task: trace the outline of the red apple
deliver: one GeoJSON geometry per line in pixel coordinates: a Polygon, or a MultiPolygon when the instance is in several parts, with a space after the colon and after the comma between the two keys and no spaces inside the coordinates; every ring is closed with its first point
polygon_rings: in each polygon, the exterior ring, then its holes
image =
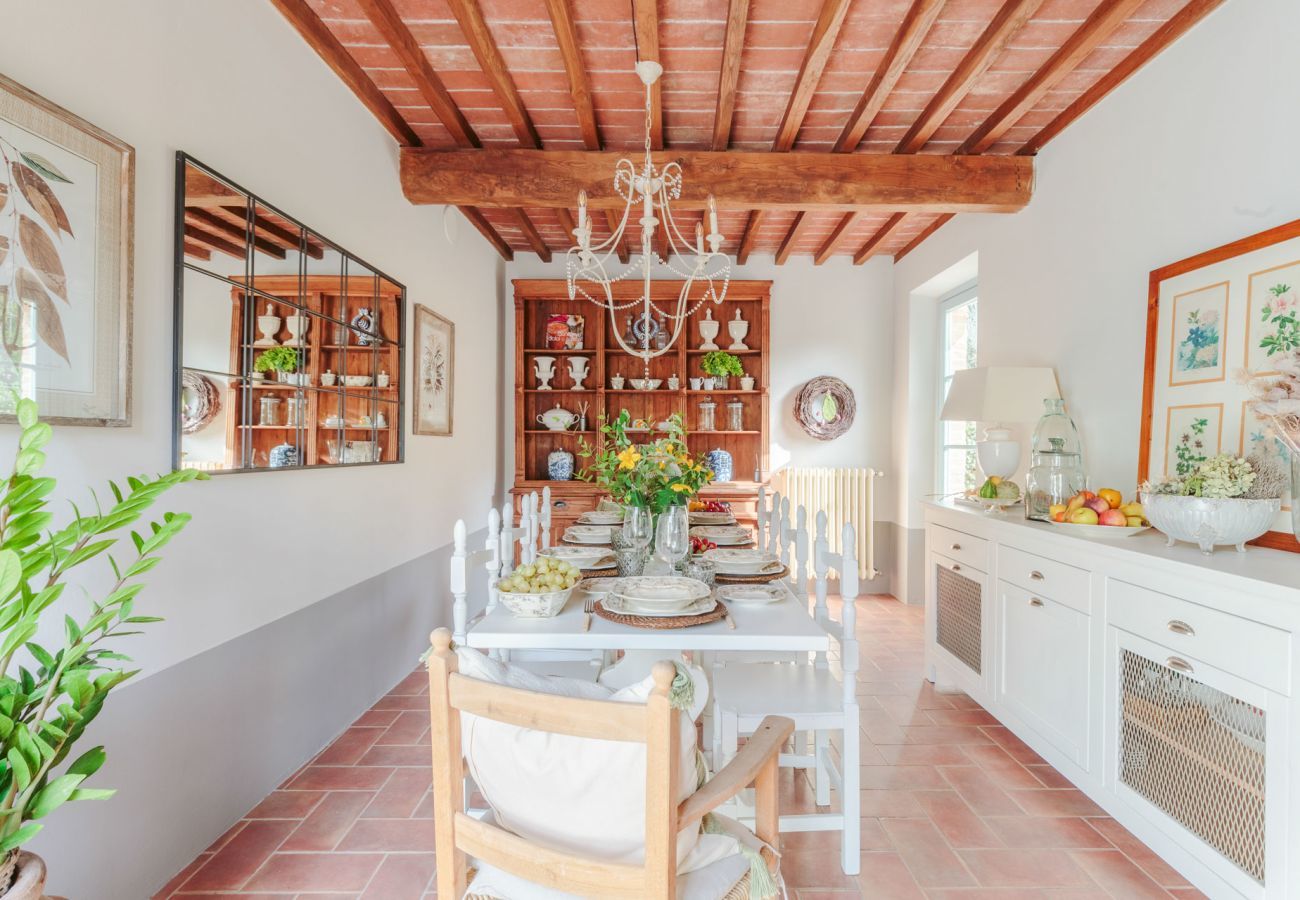
{"type": "Polygon", "coordinates": [[[1120,509],[1108,509],[1099,514],[1099,524],[1105,526],[1117,526],[1124,527],[1128,525],[1128,519],[1120,509]]]}
{"type": "Polygon", "coordinates": [[[1084,505],[1097,514],[1100,515],[1110,508],[1110,504],[1106,502],[1105,497],[1091,497],[1084,505]]]}

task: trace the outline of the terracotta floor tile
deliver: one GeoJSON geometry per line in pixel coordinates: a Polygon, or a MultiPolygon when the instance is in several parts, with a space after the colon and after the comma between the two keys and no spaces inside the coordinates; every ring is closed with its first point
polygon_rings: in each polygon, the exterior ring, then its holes
{"type": "Polygon", "coordinates": [[[991,744],[980,746],[969,746],[964,748],[966,753],[989,777],[992,782],[1003,789],[1014,789],[1035,790],[1043,788],[1042,782],[1019,763],[1009,756],[1003,748],[991,744]]]}
{"type": "Polygon", "coordinates": [[[393,770],[385,767],[319,766],[310,766],[289,784],[289,790],[315,790],[338,791],[352,790],[365,791],[376,791],[381,788],[391,775],[393,770]]]}
{"type": "Polygon", "coordinates": [[[386,728],[392,724],[401,713],[397,710],[383,710],[369,709],[353,724],[357,726],[378,727],[386,728]]]}
{"type": "Polygon", "coordinates": [[[360,892],[364,889],[385,858],[380,853],[278,853],[273,855],[249,882],[247,887],[254,890],[281,891],[323,891],[360,892]]]}
{"type": "Polygon", "coordinates": [[[949,788],[948,783],[933,766],[870,766],[860,768],[861,787],[865,789],[926,790],[945,790],[949,788]]]}
{"type": "Polygon", "coordinates": [[[972,761],[961,746],[940,744],[930,745],[901,744],[882,746],[877,748],[880,757],[889,765],[929,765],[933,766],[956,765],[971,765],[972,761]]]}
{"type": "Polygon", "coordinates": [[[421,741],[429,728],[429,714],[427,709],[420,712],[408,711],[402,711],[396,719],[375,743],[380,745],[397,744],[414,744],[421,741]]]}
{"type": "Polygon", "coordinates": [[[428,768],[431,764],[430,747],[426,744],[386,745],[373,745],[355,764],[362,766],[415,767],[428,768]]]}
{"type": "Polygon", "coordinates": [[[787,886],[797,888],[810,887],[844,889],[855,889],[858,883],[856,877],[844,875],[840,865],[840,853],[837,849],[811,850],[784,856],[781,861],[781,872],[787,886]]]}
{"type": "Polygon", "coordinates": [[[863,896],[878,900],[922,900],[925,895],[914,879],[899,854],[891,852],[870,852],[861,854],[861,870],[858,880],[863,896]]]}
{"type": "Polygon", "coordinates": [[[993,741],[1001,746],[1017,761],[1025,765],[1036,764],[1045,764],[1045,761],[1026,744],[1017,737],[1008,729],[1000,725],[981,727],[985,734],[993,741]]]}
{"type": "Polygon", "coordinates": [[[1082,818],[1011,816],[1009,817],[985,817],[984,822],[1007,848],[1101,849],[1111,849],[1111,844],[1082,818]]]}
{"type": "Polygon", "coordinates": [[[905,743],[926,745],[943,744],[970,745],[989,744],[992,740],[977,726],[958,726],[942,725],[923,726],[903,726],[905,743]]]}
{"type": "Polygon", "coordinates": [[[889,818],[881,823],[917,884],[923,887],[941,887],[974,886],[976,882],[974,878],[949,846],[941,834],[928,818],[889,818]]]}
{"type": "Polygon", "coordinates": [[[870,789],[861,791],[861,814],[863,818],[875,817],[879,818],[890,817],[914,817],[925,815],[911,791],[870,789]]]}
{"type": "Polygon", "coordinates": [[[997,815],[1019,815],[1023,810],[1005,792],[994,783],[983,769],[975,766],[940,766],[939,770],[944,777],[978,815],[984,816],[997,815]]]}
{"type": "Polygon", "coordinates": [[[243,887],[248,880],[271,855],[295,827],[295,822],[282,820],[265,820],[248,823],[182,885],[182,891],[236,890],[243,887]]]}
{"type": "Polygon", "coordinates": [[[287,791],[277,790],[262,801],[244,817],[248,819],[301,819],[308,815],[326,794],[322,792],[308,791],[287,791]]]}
{"type": "Polygon", "coordinates": [[[1075,851],[1071,854],[1074,860],[1100,885],[1115,896],[1133,900],[1144,900],[1148,898],[1167,898],[1168,894],[1130,859],[1118,850],[1090,850],[1086,851],[1075,851]]]}
{"type": "Polygon", "coordinates": [[[1104,816],[1105,812],[1083,793],[1074,789],[1068,790],[1017,790],[1007,792],[1029,815],[1042,816],[1104,816]]]}
{"type": "Polygon", "coordinates": [[[413,851],[433,852],[434,847],[434,828],[432,819],[415,819],[409,818],[391,819],[363,818],[356,821],[337,847],[338,852],[363,851],[400,852],[413,851]]]}
{"type": "Polygon", "coordinates": [[[1166,888],[1192,887],[1187,880],[1142,843],[1138,838],[1113,819],[1107,817],[1087,818],[1088,824],[1100,833],[1112,844],[1126,855],[1157,883],[1166,888]]]}
{"type": "Polygon", "coordinates": [[[294,831],[285,842],[282,849],[288,851],[328,851],[334,849],[370,800],[370,795],[363,792],[341,791],[328,794],[315,809],[294,831]]]}
{"type": "Polygon", "coordinates": [[[915,796],[917,801],[938,830],[942,833],[950,845],[956,848],[974,848],[1001,847],[1002,843],[988,826],[986,820],[975,814],[968,804],[954,791],[935,791],[931,792],[918,792],[915,796]]]}
{"type": "Polygon", "coordinates": [[[969,726],[992,725],[998,721],[989,713],[981,708],[976,709],[930,709],[928,714],[932,722],[937,725],[952,725],[969,726]]]}
{"type": "Polygon", "coordinates": [[[387,856],[371,880],[362,896],[363,900],[419,900],[431,883],[435,870],[435,858],[433,853],[402,853],[387,856]]]}
{"type": "Polygon", "coordinates": [[[183,868],[165,884],[161,890],[154,894],[152,900],[166,900],[196,871],[210,859],[212,854],[205,852],[193,860],[183,868]]]}
{"type": "Polygon", "coordinates": [[[429,687],[429,676],[423,669],[417,669],[407,676],[389,692],[388,696],[401,695],[427,695],[429,687]]]}
{"type": "Polygon", "coordinates": [[[353,726],[345,731],[313,760],[313,765],[354,766],[369,747],[384,733],[384,728],[353,726]]]}
{"type": "Polygon", "coordinates": [[[1052,789],[1068,789],[1076,787],[1068,778],[1047,764],[1029,764],[1024,767],[1038,779],[1043,786],[1052,789]]]}
{"type": "Polygon", "coordinates": [[[212,853],[224,847],[244,826],[246,822],[241,820],[230,827],[210,845],[206,848],[205,852],[212,853]]]}
{"type": "Polygon", "coordinates": [[[427,697],[419,695],[390,695],[382,698],[376,702],[372,708],[378,710],[392,710],[429,711],[429,702],[427,697]]]}
{"type": "Polygon", "coordinates": [[[1058,850],[992,849],[956,850],[981,885],[991,887],[1045,888],[1072,887],[1089,887],[1095,884],[1067,852],[1058,850]]]}

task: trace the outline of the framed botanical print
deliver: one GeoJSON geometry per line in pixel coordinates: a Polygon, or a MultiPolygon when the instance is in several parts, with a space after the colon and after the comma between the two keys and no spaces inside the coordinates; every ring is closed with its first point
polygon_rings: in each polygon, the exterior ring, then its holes
{"type": "Polygon", "coordinates": [[[0,323],[0,345],[0,419],[12,421],[8,388],[13,387],[38,400],[44,420],[57,424],[118,426],[130,423],[134,152],[129,145],[0,75],[0,323]]]}
{"type": "Polygon", "coordinates": [[[413,414],[413,434],[451,436],[453,427],[454,349],[454,323],[417,302],[414,306],[414,351],[412,355],[414,393],[413,414]]]}
{"type": "MultiPolygon", "coordinates": [[[[1150,273],[1139,473],[1139,481],[1187,475],[1203,460],[1218,453],[1276,455],[1289,471],[1288,449],[1252,411],[1246,375],[1274,373],[1276,360],[1300,348],[1300,224],[1298,220],[1159,268],[1150,273]]],[[[1273,529],[1254,543],[1300,552],[1300,544],[1291,533],[1290,511],[1300,487],[1292,484],[1273,529]]]]}

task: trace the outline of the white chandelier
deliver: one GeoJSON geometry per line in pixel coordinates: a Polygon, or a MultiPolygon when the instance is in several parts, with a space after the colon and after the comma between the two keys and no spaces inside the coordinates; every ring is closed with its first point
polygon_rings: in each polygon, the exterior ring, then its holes
{"type": "Polygon", "coordinates": [[[624,351],[643,360],[648,375],[648,361],[667,352],[676,343],[688,318],[706,302],[721,303],[726,294],[731,268],[729,259],[719,251],[723,238],[718,231],[716,205],[712,194],[708,195],[707,218],[709,233],[705,236],[702,223],[696,225],[693,243],[682,235],[669,204],[681,196],[682,172],[679,164],[671,161],[658,170],[651,159],[651,88],[663,72],[660,63],[649,60],[637,62],[635,69],[646,90],[646,128],[643,160],[639,169],[629,158],[620,159],[614,168],[614,190],[626,202],[621,219],[610,237],[597,245],[592,244],[592,224],[585,191],[579,192],[578,221],[574,233],[578,244],[566,251],[566,275],[570,300],[580,295],[608,311],[617,341],[624,351]],[[640,206],[641,260],[615,276],[608,273],[632,218],[634,208],[640,206]],[[665,269],[683,280],[674,310],[662,310],[651,298],[652,273],[665,269]],[[642,281],[641,297],[622,304],[615,303],[613,284],[638,275],[642,281]],[[631,346],[614,321],[618,311],[638,306],[642,311],[632,330],[636,346],[631,346]],[[670,337],[662,347],[652,348],[653,314],[670,322],[670,337]],[[653,245],[657,229],[663,227],[668,247],[666,258],[658,256],[653,245]],[[690,292],[697,282],[704,286],[697,301],[691,306],[690,292]],[[690,270],[676,265],[674,260],[693,260],[690,270]]]}

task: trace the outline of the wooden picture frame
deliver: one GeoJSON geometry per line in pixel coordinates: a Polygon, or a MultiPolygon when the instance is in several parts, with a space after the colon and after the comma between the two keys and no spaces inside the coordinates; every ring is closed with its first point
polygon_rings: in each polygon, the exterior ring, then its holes
{"type": "MultiPolygon", "coordinates": [[[[1152,270],[1149,279],[1138,475],[1139,483],[1164,477],[1164,461],[1168,461],[1174,410],[1218,407],[1217,451],[1247,455],[1246,439],[1249,392],[1245,385],[1228,378],[1197,379],[1193,372],[1181,381],[1175,376],[1174,355],[1178,332],[1170,315],[1163,316],[1173,298],[1227,284],[1227,293],[1223,300],[1224,318],[1219,345],[1224,356],[1207,368],[1217,371],[1262,370],[1259,347],[1267,347],[1260,330],[1267,328],[1255,297],[1261,276],[1288,270],[1300,272],[1300,218],[1152,270]],[[1158,457],[1163,463],[1157,467],[1151,462],[1158,457]]],[[[1300,553],[1300,543],[1290,531],[1274,529],[1250,543],[1300,553]]],[[[1278,527],[1290,516],[1290,507],[1285,500],[1278,527]]],[[[1293,289],[1300,293],[1300,278],[1293,289]]]]}
{"type": "Polygon", "coordinates": [[[411,376],[414,392],[412,408],[412,433],[420,435],[451,436],[453,432],[454,390],[454,323],[422,304],[416,303],[414,309],[412,368],[411,376]]]}
{"type": "MultiPolygon", "coordinates": [[[[41,407],[42,419],[54,425],[125,426],[131,423],[132,377],[131,329],[134,234],[134,149],[124,142],[0,74],[0,142],[9,164],[0,169],[0,256],[13,255],[12,278],[0,286],[0,306],[15,301],[22,311],[24,332],[14,344],[26,347],[22,369],[25,377],[35,376],[34,397],[41,407]]],[[[15,421],[9,410],[0,410],[0,421],[15,421]]],[[[10,352],[0,354],[0,365],[9,365],[10,352]]]]}

